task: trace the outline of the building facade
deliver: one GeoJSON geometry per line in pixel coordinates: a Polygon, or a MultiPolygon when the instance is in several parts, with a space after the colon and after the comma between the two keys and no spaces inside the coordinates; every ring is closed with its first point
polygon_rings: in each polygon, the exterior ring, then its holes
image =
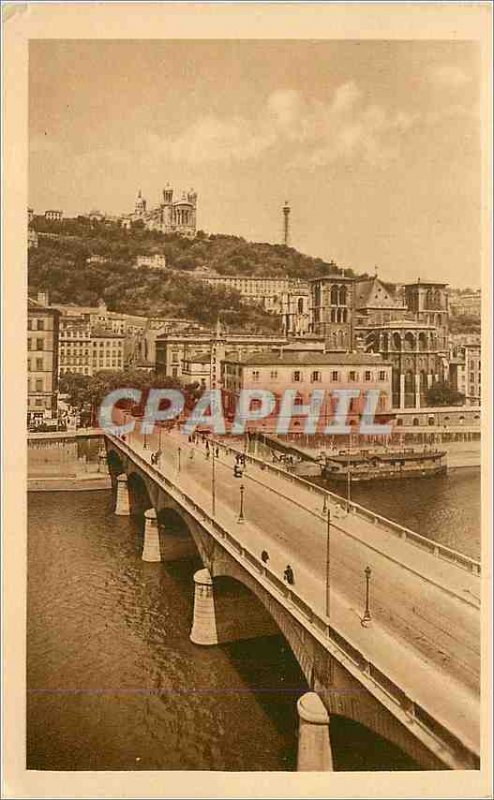
{"type": "Polygon", "coordinates": [[[162,253],[156,253],[151,255],[141,255],[137,256],[135,264],[135,268],[146,267],[152,269],[162,270],[166,268],[166,256],[162,253]]]}
{"type": "Polygon", "coordinates": [[[312,391],[317,389],[325,392],[320,414],[318,432],[322,431],[335,415],[337,396],[330,394],[336,390],[348,389],[357,391],[358,395],[350,400],[348,422],[352,426],[357,425],[364,409],[366,391],[370,389],[379,390],[378,413],[383,414],[391,410],[391,385],[392,367],[378,355],[368,354],[321,353],[306,351],[288,351],[281,350],[277,353],[257,353],[241,357],[229,356],[222,359],[222,383],[225,400],[225,410],[230,416],[235,412],[241,391],[248,389],[260,389],[272,392],[275,398],[275,407],[269,418],[255,425],[262,430],[271,430],[279,418],[283,393],[287,390],[293,390],[295,399],[295,411],[289,426],[289,432],[303,432],[305,413],[296,414],[297,405],[309,404],[312,391]]]}
{"type": "Polygon", "coordinates": [[[124,335],[107,330],[101,329],[96,329],[91,332],[91,350],[92,370],[93,374],[99,371],[107,370],[120,371],[124,369],[124,335]]]}
{"type": "Polygon", "coordinates": [[[214,331],[195,332],[174,334],[167,332],[159,334],[155,339],[156,369],[157,374],[177,378],[183,378],[183,365],[189,361],[189,356],[193,353],[196,360],[200,357],[205,356],[210,359],[210,378],[209,385],[213,387],[218,386],[221,379],[221,360],[225,357],[226,352],[235,353],[240,356],[260,351],[265,351],[282,346],[288,342],[284,336],[273,336],[229,333],[218,328],[214,331]]]}
{"type": "Polygon", "coordinates": [[[92,375],[92,360],[91,327],[89,315],[76,315],[60,314],[59,355],[59,375],[61,376],[67,373],[83,374],[88,376],[92,375]]]}
{"type": "Polygon", "coordinates": [[[35,420],[52,419],[57,417],[58,382],[59,312],[48,306],[48,297],[40,292],[37,299],[28,299],[27,340],[27,363],[28,381],[27,388],[28,402],[27,411],[29,423],[35,420]]]}
{"type": "Polygon", "coordinates": [[[161,203],[155,207],[149,209],[147,203],[139,189],[133,213],[127,217],[130,223],[140,221],[150,230],[156,230],[167,234],[176,233],[189,237],[194,237],[196,233],[197,219],[197,193],[192,189],[187,192],[183,192],[179,199],[174,199],[174,190],[168,183],[163,190],[161,203]]]}
{"type": "MultiPolygon", "coordinates": [[[[228,289],[237,291],[247,303],[258,303],[268,312],[282,315],[284,307],[283,297],[297,295],[308,299],[309,289],[307,282],[298,279],[282,276],[278,277],[265,276],[267,277],[239,275],[219,275],[209,271],[198,270],[190,273],[190,277],[203,281],[215,287],[224,287],[228,289]]],[[[306,300],[304,313],[308,313],[308,300],[306,300]]]]}
{"type": "Polygon", "coordinates": [[[45,221],[51,221],[58,222],[62,221],[63,215],[63,211],[59,210],[50,209],[45,211],[44,215],[45,221]]]}
{"type": "Polygon", "coordinates": [[[346,352],[352,350],[353,340],[353,305],[354,280],[341,275],[330,275],[310,280],[310,332],[325,339],[328,350],[332,352],[346,352]]]}

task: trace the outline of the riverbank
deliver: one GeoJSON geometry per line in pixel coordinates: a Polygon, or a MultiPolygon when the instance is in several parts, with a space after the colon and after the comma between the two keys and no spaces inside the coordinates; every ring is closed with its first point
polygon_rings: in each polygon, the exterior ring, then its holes
{"type": "Polygon", "coordinates": [[[28,477],[28,492],[51,492],[58,491],[63,492],[76,491],[107,490],[111,488],[111,479],[109,475],[98,475],[91,474],[87,475],[63,476],[56,476],[50,477],[44,476],[28,477]]]}
{"type": "MultiPolygon", "coordinates": [[[[437,444],[437,448],[446,452],[446,462],[447,470],[464,470],[479,469],[481,465],[481,444],[480,440],[467,442],[463,441],[437,444]]],[[[285,454],[298,456],[305,460],[307,464],[314,467],[324,449],[319,442],[316,446],[301,445],[292,441],[284,440],[274,435],[262,435],[266,445],[285,454]]]]}

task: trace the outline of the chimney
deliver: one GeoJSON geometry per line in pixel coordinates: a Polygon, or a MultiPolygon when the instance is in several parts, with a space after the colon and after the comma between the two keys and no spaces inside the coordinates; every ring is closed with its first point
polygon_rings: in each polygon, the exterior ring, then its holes
{"type": "Polygon", "coordinates": [[[45,306],[45,307],[49,305],[49,297],[48,292],[38,292],[37,297],[37,301],[40,305],[45,306]]]}

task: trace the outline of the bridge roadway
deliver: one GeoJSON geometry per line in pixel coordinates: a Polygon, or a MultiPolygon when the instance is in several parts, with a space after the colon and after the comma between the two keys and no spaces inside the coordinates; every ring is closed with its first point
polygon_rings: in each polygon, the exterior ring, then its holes
{"type": "MultiPolygon", "coordinates": [[[[381,517],[378,525],[358,514],[347,512],[334,496],[330,497],[329,571],[327,567],[327,517],[323,512],[321,494],[305,484],[250,458],[241,481],[233,476],[234,455],[231,442],[219,441],[220,452],[215,461],[215,519],[259,557],[263,549],[269,553],[269,567],[282,578],[287,563],[293,568],[296,592],[309,604],[323,614],[328,611],[331,626],[356,646],[361,653],[452,734],[473,754],[479,755],[480,579],[476,570],[443,559],[388,530],[381,517]],[[370,597],[371,625],[365,628],[361,624],[365,603],[364,568],[371,567],[370,597]],[[238,523],[241,482],[244,486],[244,524],[238,523]]],[[[205,443],[191,444],[181,432],[174,430],[160,435],[162,456],[159,466],[164,475],[209,513],[212,506],[212,458],[206,459],[205,443]]],[[[127,444],[147,460],[158,447],[158,433],[147,437],[147,449],[139,432],[127,436],[127,444]]]]}

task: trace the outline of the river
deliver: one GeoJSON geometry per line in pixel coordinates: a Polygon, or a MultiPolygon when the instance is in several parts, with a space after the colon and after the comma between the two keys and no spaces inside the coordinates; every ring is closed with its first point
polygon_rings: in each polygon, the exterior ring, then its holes
{"type": "MultiPolygon", "coordinates": [[[[30,493],[29,500],[28,563],[27,766],[31,769],[72,770],[294,770],[297,736],[296,700],[308,687],[283,637],[277,636],[203,649],[189,642],[193,600],[192,577],[198,563],[148,564],[141,561],[141,522],[114,515],[111,491],[63,493],[30,493]]],[[[475,557],[479,549],[479,475],[458,473],[447,477],[413,482],[413,487],[395,483],[380,489],[354,486],[353,499],[475,557]]],[[[335,717],[330,725],[336,770],[414,769],[414,764],[396,749],[354,723],[335,717]]]]}

